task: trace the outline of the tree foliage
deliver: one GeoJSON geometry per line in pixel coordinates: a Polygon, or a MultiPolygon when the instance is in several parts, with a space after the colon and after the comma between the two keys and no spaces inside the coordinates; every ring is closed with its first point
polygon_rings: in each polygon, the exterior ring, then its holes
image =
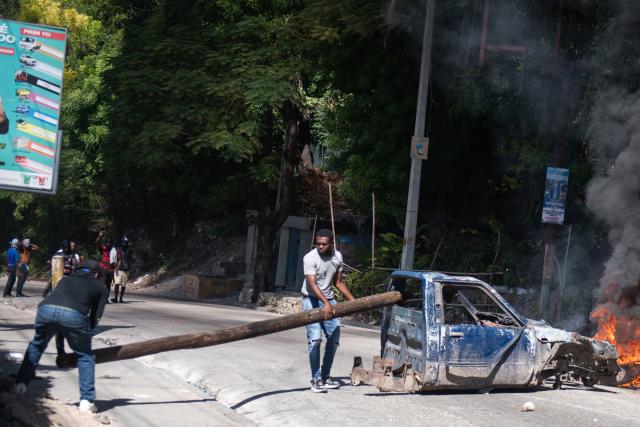
{"type": "MultiPolygon", "coordinates": [[[[296,195],[295,180],[303,147],[321,147],[323,168],[341,175],[340,193],[356,213],[370,214],[370,193],[376,193],[378,223],[388,235],[380,256],[392,263],[403,224],[409,166],[409,144],[413,131],[424,15],[423,3],[414,1],[326,0],[194,0],[187,5],[180,0],[10,0],[0,4],[0,14],[14,19],[67,27],[70,35],[62,111],[63,145],[59,192],[55,197],[1,193],[0,206],[12,213],[1,226],[4,235],[27,235],[51,248],[66,235],[85,238],[103,226],[119,231],[142,229],[161,246],[188,235],[198,221],[215,220],[241,231],[250,220],[260,227],[264,277],[269,275],[275,232],[289,213],[304,212],[296,195]]],[[[594,90],[602,76],[594,77],[584,68],[595,56],[606,78],[636,87],[638,71],[629,64],[636,46],[630,43],[625,54],[595,55],[596,49],[613,41],[606,36],[609,23],[623,18],[613,7],[597,2],[573,2],[562,11],[564,32],[557,50],[553,44],[558,12],[554,2],[514,1],[492,10],[491,42],[527,46],[527,53],[488,51],[485,65],[478,62],[481,14],[471,0],[437,1],[427,126],[430,142],[429,160],[424,163],[420,210],[422,226],[416,263],[429,268],[438,249],[435,267],[453,270],[494,268],[497,235],[502,235],[503,247],[495,264],[505,266],[539,254],[541,194],[546,166],[554,161],[554,140],[563,133],[564,165],[571,166],[570,214],[579,215],[590,170],[584,142],[594,90]],[[562,92],[560,75],[571,75],[568,92],[562,92]],[[569,101],[567,111],[559,111],[563,93],[569,101]],[[472,247],[476,256],[463,256],[472,247]]],[[[262,287],[269,279],[256,277],[262,287]]]]}

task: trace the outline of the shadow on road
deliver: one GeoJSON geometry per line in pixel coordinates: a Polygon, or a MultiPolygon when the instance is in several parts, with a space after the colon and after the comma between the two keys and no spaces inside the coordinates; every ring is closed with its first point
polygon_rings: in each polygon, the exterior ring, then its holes
{"type": "Polygon", "coordinates": [[[96,400],[95,403],[97,407],[100,412],[110,410],[116,407],[120,407],[134,405],[153,405],[176,404],[182,404],[205,403],[216,400],[212,398],[204,399],[185,400],[165,401],[139,402],[134,399],[126,398],[117,398],[119,399],[101,400],[96,400]]]}
{"type": "MultiPolygon", "coordinates": [[[[413,394],[424,395],[459,395],[484,394],[525,394],[532,393],[555,392],[562,392],[562,390],[555,390],[549,386],[537,386],[539,387],[525,388],[496,388],[487,393],[482,392],[476,389],[462,390],[431,390],[414,393],[402,392],[383,392],[365,393],[364,396],[376,396],[380,397],[385,396],[389,396],[413,394]]],[[[573,390],[591,392],[618,394],[616,391],[609,390],[596,387],[588,387],[581,384],[576,384],[571,383],[567,384],[563,384],[563,388],[567,390],[573,390]]]]}
{"type": "MultiPolygon", "coordinates": [[[[299,392],[308,391],[310,387],[305,387],[301,388],[298,388],[282,390],[276,390],[262,393],[248,398],[230,407],[230,409],[235,410],[245,405],[246,404],[261,398],[279,394],[299,392]]],[[[333,379],[338,381],[342,386],[340,387],[351,386],[350,381],[350,377],[344,376],[342,377],[332,377],[333,379]]]]}
{"type": "Polygon", "coordinates": [[[141,303],[145,305],[146,301],[140,300],[125,300],[122,302],[114,303],[111,301],[110,300],[108,306],[116,306],[124,304],[124,305],[131,304],[141,303]]]}
{"type": "Polygon", "coordinates": [[[26,330],[35,328],[33,323],[26,324],[22,324],[4,323],[5,324],[0,324],[0,332],[16,331],[21,330],[26,330]]]}
{"type": "Polygon", "coordinates": [[[99,324],[97,328],[97,334],[108,331],[114,329],[123,329],[134,328],[138,326],[130,325],[125,326],[113,325],[101,325],[99,324]]]}
{"type": "Polygon", "coordinates": [[[235,410],[245,405],[246,404],[261,398],[279,394],[299,392],[307,391],[309,390],[308,386],[303,388],[299,388],[282,390],[277,390],[261,393],[248,398],[230,407],[230,409],[235,410]]]}

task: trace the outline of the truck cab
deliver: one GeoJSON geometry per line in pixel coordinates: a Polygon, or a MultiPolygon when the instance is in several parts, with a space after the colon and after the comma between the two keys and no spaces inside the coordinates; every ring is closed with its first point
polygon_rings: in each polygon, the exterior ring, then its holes
{"type": "Polygon", "coordinates": [[[399,291],[403,297],[402,302],[383,309],[381,328],[381,355],[374,357],[373,370],[367,371],[362,366],[361,358],[356,358],[351,382],[373,384],[386,391],[417,391],[433,389],[487,389],[499,387],[531,387],[539,385],[545,378],[554,377],[558,385],[574,376],[594,385],[598,381],[612,382],[619,370],[616,363],[617,352],[611,344],[553,328],[545,322],[535,321],[523,317],[499,294],[488,284],[474,277],[452,276],[441,273],[398,270],[392,274],[386,291],[399,291]]]}

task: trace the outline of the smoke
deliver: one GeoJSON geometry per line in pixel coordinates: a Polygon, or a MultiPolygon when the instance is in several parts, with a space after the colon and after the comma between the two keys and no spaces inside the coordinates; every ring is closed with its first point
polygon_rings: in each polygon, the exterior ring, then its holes
{"type": "Polygon", "coordinates": [[[640,91],[630,83],[629,76],[638,76],[638,60],[626,62],[625,58],[634,57],[632,45],[638,41],[635,34],[640,16],[638,2],[618,1],[618,12],[601,44],[600,59],[606,66],[601,77],[600,91],[596,96],[589,129],[590,152],[595,162],[605,165],[590,182],[587,189],[587,206],[592,213],[609,227],[608,239],[613,251],[604,266],[605,270],[596,294],[598,306],[593,310],[591,317],[600,327],[599,337],[608,328],[612,329],[610,339],[616,341],[623,360],[632,356],[631,348],[638,343],[640,327],[640,91]],[[617,64],[621,69],[615,70],[617,64]]]}
{"type": "Polygon", "coordinates": [[[607,305],[615,316],[623,316],[630,321],[640,322],[640,288],[639,284],[640,276],[640,93],[626,94],[620,89],[609,89],[598,97],[597,104],[593,111],[590,136],[592,149],[596,155],[615,160],[605,175],[596,176],[589,184],[587,191],[587,206],[595,215],[610,227],[608,238],[613,250],[612,254],[605,264],[605,270],[597,296],[598,303],[607,305]]]}

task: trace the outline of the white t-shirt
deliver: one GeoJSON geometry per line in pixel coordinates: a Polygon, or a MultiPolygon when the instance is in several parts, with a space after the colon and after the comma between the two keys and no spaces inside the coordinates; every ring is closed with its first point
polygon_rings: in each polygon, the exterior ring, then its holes
{"type": "MultiPolygon", "coordinates": [[[[341,253],[334,249],[332,254],[325,255],[321,255],[316,248],[312,250],[303,257],[303,269],[304,275],[315,275],[317,285],[323,294],[329,299],[333,298],[333,280],[337,273],[342,271],[342,265],[343,259],[341,253]]],[[[307,289],[307,283],[305,277],[301,291],[304,296],[309,296],[309,292],[307,289]]]]}
{"type": "Polygon", "coordinates": [[[115,247],[112,247],[110,251],[110,256],[109,256],[111,265],[112,264],[115,264],[117,261],[117,251],[115,247]]]}

